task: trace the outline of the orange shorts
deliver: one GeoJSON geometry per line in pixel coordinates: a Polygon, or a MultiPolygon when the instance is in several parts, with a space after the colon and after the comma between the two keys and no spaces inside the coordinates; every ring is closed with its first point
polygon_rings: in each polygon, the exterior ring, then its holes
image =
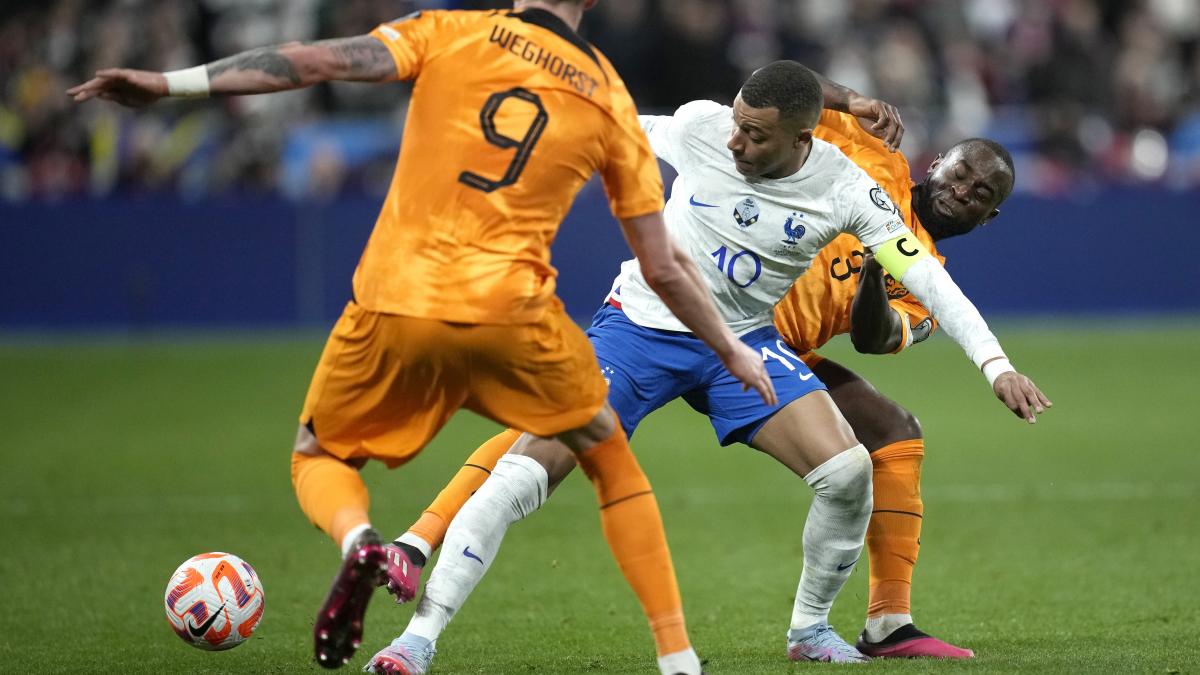
{"type": "Polygon", "coordinates": [[[413,458],[460,408],[466,408],[506,426],[548,437],[586,424],[600,411],[608,392],[588,339],[556,300],[539,321],[530,324],[500,325],[461,324],[368,311],[353,302],[347,305],[329,337],[308,390],[299,422],[310,426],[324,450],[342,459],[375,458],[394,468],[413,458]]]}

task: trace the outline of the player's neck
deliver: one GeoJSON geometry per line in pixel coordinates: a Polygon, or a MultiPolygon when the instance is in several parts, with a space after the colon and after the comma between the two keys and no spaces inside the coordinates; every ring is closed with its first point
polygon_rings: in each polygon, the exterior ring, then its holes
{"type": "Polygon", "coordinates": [[[570,27],[572,31],[577,31],[582,20],[583,8],[583,3],[571,3],[567,2],[559,3],[546,2],[538,0],[517,0],[514,4],[514,10],[519,11],[534,9],[539,9],[555,15],[570,27]]]}
{"type": "Polygon", "coordinates": [[[796,156],[794,159],[779,169],[767,174],[763,174],[762,178],[773,179],[773,180],[787,178],[796,174],[802,169],[808,158],[811,152],[812,147],[812,143],[807,143],[796,156]]]}

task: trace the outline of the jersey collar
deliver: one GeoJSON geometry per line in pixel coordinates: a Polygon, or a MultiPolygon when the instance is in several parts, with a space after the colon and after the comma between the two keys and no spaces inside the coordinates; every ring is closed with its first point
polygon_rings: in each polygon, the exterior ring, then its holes
{"type": "Polygon", "coordinates": [[[537,8],[531,8],[520,11],[512,11],[507,14],[526,23],[541,27],[554,33],[579,49],[600,66],[600,61],[591,47],[578,33],[574,31],[561,19],[551,12],[537,8]]]}

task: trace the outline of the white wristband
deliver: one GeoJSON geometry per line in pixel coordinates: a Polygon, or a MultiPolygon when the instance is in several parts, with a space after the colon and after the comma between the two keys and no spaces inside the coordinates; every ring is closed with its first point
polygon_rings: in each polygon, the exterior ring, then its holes
{"type": "Polygon", "coordinates": [[[191,98],[204,98],[209,96],[210,91],[209,78],[206,64],[186,69],[167,72],[163,73],[167,81],[168,91],[168,96],[191,98]]]}
{"type": "Polygon", "coordinates": [[[982,368],[982,372],[988,382],[989,386],[993,386],[996,379],[1002,374],[1016,371],[1007,358],[997,358],[987,362],[982,368]]]}

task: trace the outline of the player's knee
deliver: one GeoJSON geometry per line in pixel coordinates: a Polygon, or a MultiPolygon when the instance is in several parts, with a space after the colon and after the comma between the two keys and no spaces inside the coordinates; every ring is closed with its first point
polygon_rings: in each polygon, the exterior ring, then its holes
{"type": "Polygon", "coordinates": [[[576,462],[573,453],[562,443],[555,439],[542,438],[528,434],[522,434],[504,457],[513,456],[520,456],[533,459],[543,470],[547,477],[548,490],[552,490],[574,469],[576,462]]]}
{"type": "Polygon", "coordinates": [[[891,444],[903,441],[923,438],[923,431],[918,419],[914,414],[897,404],[893,404],[889,421],[881,438],[868,448],[872,451],[891,444]]]}
{"type": "Polygon", "coordinates": [[[880,416],[869,424],[863,425],[865,428],[855,430],[863,443],[871,453],[895,443],[908,440],[923,439],[923,431],[918,419],[914,414],[894,402],[888,401],[889,405],[880,407],[876,413],[880,416]]]}
{"type": "Polygon", "coordinates": [[[616,431],[619,423],[615,413],[606,402],[598,413],[586,424],[582,427],[559,434],[557,438],[574,452],[582,452],[612,437],[616,431]]]}
{"type": "Polygon", "coordinates": [[[873,474],[872,462],[866,448],[860,444],[853,447],[830,459],[815,471],[825,470],[818,482],[811,482],[816,492],[824,498],[837,502],[859,504],[869,510],[871,506],[873,474]]]}

